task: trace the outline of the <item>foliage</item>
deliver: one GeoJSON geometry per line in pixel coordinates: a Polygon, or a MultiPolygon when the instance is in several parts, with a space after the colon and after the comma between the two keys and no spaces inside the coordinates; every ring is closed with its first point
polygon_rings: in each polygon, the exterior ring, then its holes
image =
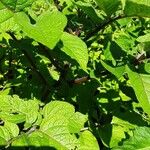
{"type": "Polygon", "coordinates": [[[138,1],[134,0],[36,0],[0,0],[0,145],[1,149],[14,149],[17,147],[24,149],[28,148],[33,149],[84,150],[115,149],[113,150],[126,149],[149,149],[150,145],[148,140],[150,136],[150,130],[149,126],[150,120],[150,64],[149,60],[150,56],[150,52],[149,48],[150,44],[150,2],[146,0],[138,1]]]}

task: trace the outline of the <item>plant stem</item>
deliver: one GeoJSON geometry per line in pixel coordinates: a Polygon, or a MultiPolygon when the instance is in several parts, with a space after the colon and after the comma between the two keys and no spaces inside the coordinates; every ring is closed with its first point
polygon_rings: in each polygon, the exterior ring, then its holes
{"type": "Polygon", "coordinates": [[[85,38],[84,37],[84,41],[88,40],[89,39],[94,35],[99,32],[99,31],[103,29],[110,24],[117,20],[124,18],[126,16],[120,15],[119,16],[112,18],[110,18],[99,25],[93,29],[93,30],[88,33],[87,34],[85,38]]]}

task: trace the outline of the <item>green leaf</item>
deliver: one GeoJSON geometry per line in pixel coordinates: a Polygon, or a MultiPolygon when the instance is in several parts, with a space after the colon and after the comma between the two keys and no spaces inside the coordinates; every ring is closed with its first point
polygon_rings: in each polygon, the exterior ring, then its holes
{"type": "Polygon", "coordinates": [[[132,68],[127,67],[127,72],[131,83],[131,87],[132,86],[134,90],[138,100],[144,111],[150,116],[150,75],[144,74],[139,74],[133,70],[130,69],[132,68]]]}
{"type": "Polygon", "coordinates": [[[84,11],[91,19],[93,21],[96,23],[100,23],[102,21],[100,17],[99,17],[97,12],[96,11],[90,3],[87,3],[79,1],[75,3],[78,7],[84,11]]]}
{"type": "Polygon", "coordinates": [[[17,96],[14,95],[13,97],[9,96],[0,96],[0,116],[5,120],[15,123],[21,122],[25,119],[27,124],[31,124],[30,125],[35,122],[38,116],[39,106],[39,102],[35,100],[31,100],[25,101],[21,99],[17,96]],[[15,116],[14,114],[15,112],[15,116]],[[8,119],[7,117],[8,115],[8,119]]]}
{"type": "Polygon", "coordinates": [[[118,145],[118,144],[121,140],[121,139],[125,138],[125,136],[124,131],[125,131],[123,127],[121,126],[110,124],[108,124],[100,128],[99,129],[99,134],[101,138],[103,144],[107,147],[111,148],[118,145]]]}
{"type": "MultiPolygon", "coordinates": [[[[81,148],[87,148],[86,141],[88,141],[88,147],[98,149],[98,145],[96,139],[89,131],[84,133],[85,134],[81,134],[81,140],[76,137],[74,133],[78,134],[78,135],[80,139],[80,134],[79,132],[84,128],[84,124],[87,120],[87,116],[75,111],[74,107],[70,104],[66,102],[60,101],[54,101],[45,105],[42,111],[41,112],[43,116],[42,121],[39,125],[40,127],[39,129],[35,129],[34,131],[24,134],[22,134],[18,136],[19,131],[17,125],[7,122],[5,124],[3,128],[2,126],[2,131],[7,129],[9,133],[2,132],[2,136],[0,133],[3,143],[5,139],[9,140],[12,136],[16,136],[12,142],[11,146],[25,146],[30,147],[34,146],[38,147],[43,146],[47,146],[50,148],[54,148],[58,149],[67,150],[78,148],[81,146],[81,148]]],[[[26,102],[30,101],[31,107],[35,107],[33,103],[30,100],[26,101],[22,101],[17,97],[15,97],[14,101],[15,105],[17,109],[20,108],[20,111],[27,112],[22,108],[27,108],[29,107],[26,102]],[[20,100],[23,106],[19,108],[20,104],[19,105],[20,100]]],[[[13,98],[9,96],[6,97],[11,99],[9,99],[9,101],[13,98]]],[[[27,111],[29,111],[28,108],[27,111]]],[[[6,108],[9,110],[7,107],[6,108]]]]}
{"type": "Polygon", "coordinates": [[[43,132],[41,131],[35,131],[28,135],[27,134],[23,134],[14,140],[11,145],[13,147],[20,147],[18,146],[22,147],[20,146],[26,147],[24,146],[31,147],[44,147],[44,146],[49,148],[50,150],[51,148],[55,149],[68,150],[59,143],[53,139],[43,132]]]}
{"type": "Polygon", "coordinates": [[[68,124],[70,133],[79,133],[82,128],[84,128],[84,125],[87,120],[87,116],[82,114],[78,112],[76,112],[76,114],[75,112],[73,116],[71,116],[70,120],[69,118],[69,123],[68,124]]]}
{"type": "Polygon", "coordinates": [[[61,114],[61,116],[65,117],[67,119],[71,117],[74,113],[75,111],[74,107],[70,104],[65,102],[58,101],[54,101],[45,105],[42,112],[45,119],[54,114],[61,114]]]}
{"type": "Polygon", "coordinates": [[[92,134],[92,133],[88,131],[85,131],[81,133],[80,138],[79,137],[80,143],[81,145],[79,149],[82,150],[99,150],[100,149],[98,143],[96,139],[92,134]]]}
{"type": "Polygon", "coordinates": [[[134,135],[128,140],[124,142],[123,146],[118,146],[120,147],[113,148],[113,150],[149,150],[150,148],[150,128],[148,127],[137,127],[134,132],[134,135]]]}
{"type": "Polygon", "coordinates": [[[19,111],[24,114],[26,115],[26,123],[31,124],[35,122],[38,116],[39,107],[39,103],[35,100],[36,101],[32,100],[27,100],[29,101],[24,101],[20,103],[18,110],[19,111]]]}
{"type": "Polygon", "coordinates": [[[16,31],[17,28],[19,28],[15,21],[14,22],[14,18],[12,16],[11,18],[7,20],[2,23],[0,23],[0,29],[2,32],[6,32],[11,30],[12,31],[16,31]]]}
{"type": "Polygon", "coordinates": [[[132,36],[130,36],[124,32],[122,31],[118,32],[113,34],[115,35],[112,35],[116,38],[114,38],[114,42],[119,46],[120,46],[121,49],[126,52],[129,52],[132,47],[133,47],[134,43],[134,40],[130,37],[132,36]]]}
{"type": "Polygon", "coordinates": [[[0,4],[1,2],[6,8],[11,10],[12,11],[16,11],[14,12],[20,11],[29,6],[31,6],[31,4],[35,1],[37,0],[0,0],[0,4]]]}
{"type": "Polygon", "coordinates": [[[145,34],[147,35],[139,36],[137,39],[137,41],[142,43],[145,42],[150,42],[150,34],[145,34]]]}
{"type": "Polygon", "coordinates": [[[36,131],[32,133],[28,136],[30,142],[30,146],[34,146],[33,145],[37,147],[40,147],[45,146],[49,148],[49,149],[53,148],[51,149],[56,149],[60,150],[59,149],[63,150],[67,150],[66,147],[61,144],[46,134],[41,131],[36,131]]]}
{"type": "Polygon", "coordinates": [[[105,13],[109,16],[116,12],[120,4],[120,0],[95,0],[98,5],[101,9],[105,11],[105,13]]]}
{"type": "Polygon", "coordinates": [[[101,64],[110,72],[115,75],[118,79],[124,74],[125,70],[125,66],[113,67],[109,65],[103,61],[101,61],[101,64]]]}
{"type": "Polygon", "coordinates": [[[11,136],[8,129],[6,127],[2,126],[0,126],[0,136],[1,138],[6,140],[7,141],[11,139],[11,136]]]}
{"type": "Polygon", "coordinates": [[[79,64],[84,71],[88,70],[87,69],[88,57],[88,52],[86,44],[79,38],[76,36],[74,36],[65,32],[64,33],[61,38],[62,44],[63,42],[63,47],[60,49],[63,51],[73,59],[75,59],[79,64]]]}
{"type": "Polygon", "coordinates": [[[17,138],[13,141],[12,142],[11,146],[14,147],[12,146],[16,147],[20,147],[23,146],[21,147],[29,146],[30,143],[28,138],[27,134],[25,134],[23,133],[22,135],[17,138]]]}
{"type": "Polygon", "coordinates": [[[125,4],[124,13],[126,16],[133,16],[146,17],[150,17],[150,1],[146,0],[139,0],[141,1],[133,0],[126,0],[125,4]]]}
{"type": "Polygon", "coordinates": [[[9,122],[6,121],[4,125],[5,128],[7,128],[12,137],[15,137],[19,135],[19,129],[17,125],[13,123],[9,122]]]}
{"type": "Polygon", "coordinates": [[[13,141],[12,146],[29,146],[40,147],[45,146],[50,148],[48,149],[53,148],[54,148],[54,147],[58,149],[65,150],[65,148],[56,141],[52,139],[47,135],[44,133],[40,131],[36,131],[34,132],[33,132],[29,135],[27,135],[23,134],[23,135],[17,138],[13,141]]]}
{"type": "Polygon", "coordinates": [[[2,145],[3,146],[7,144],[7,141],[3,138],[0,136],[0,149],[2,145]]]}
{"type": "Polygon", "coordinates": [[[150,73],[150,63],[149,62],[145,63],[145,64],[144,68],[146,72],[150,73]]]}
{"type": "Polygon", "coordinates": [[[13,17],[15,12],[21,11],[32,4],[35,0],[1,0],[0,3],[0,29],[2,29],[4,31],[13,30],[14,27],[16,27],[16,24],[13,17]]]}
{"type": "Polygon", "coordinates": [[[4,6],[2,2],[0,2],[0,24],[13,17],[14,13],[13,15],[13,12],[8,9],[4,6]]]}
{"type": "Polygon", "coordinates": [[[50,116],[50,118],[46,119],[44,119],[41,125],[40,131],[44,132],[47,135],[54,140],[55,140],[63,146],[61,147],[65,147],[67,149],[74,149],[77,145],[78,147],[78,142],[76,138],[70,134],[68,128],[67,129],[68,125],[68,120],[67,122],[66,118],[60,116],[60,114],[58,115],[50,116]]]}
{"type": "Polygon", "coordinates": [[[60,39],[63,33],[63,30],[67,23],[67,19],[66,18],[61,12],[57,11],[53,11],[53,12],[48,11],[41,14],[37,19],[35,24],[31,24],[29,17],[24,13],[23,12],[19,13],[16,14],[15,17],[16,22],[18,23],[23,31],[24,32],[31,38],[32,38],[36,41],[41,43],[51,49],[53,49],[57,43],[60,39]],[[23,21],[20,21],[21,20],[23,21]]]}
{"type": "Polygon", "coordinates": [[[24,114],[13,114],[4,112],[0,112],[0,118],[5,121],[8,121],[14,123],[20,123],[25,121],[26,117],[24,114]]]}
{"type": "Polygon", "coordinates": [[[43,110],[43,114],[44,118],[40,126],[40,131],[44,132],[45,134],[62,145],[62,147],[64,147],[67,149],[74,149],[77,145],[78,147],[78,142],[76,138],[72,135],[70,133],[68,127],[69,119],[74,113],[74,107],[71,105],[65,102],[58,101],[54,101],[46,105],[43,110]]]}

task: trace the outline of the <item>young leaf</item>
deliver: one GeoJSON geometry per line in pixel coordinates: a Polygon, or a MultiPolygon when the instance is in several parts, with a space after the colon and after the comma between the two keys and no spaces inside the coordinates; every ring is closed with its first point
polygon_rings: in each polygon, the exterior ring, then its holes
{"type": "Polygon", "coordinates": [[[150,89],[150,75],[144,74],[139,74],[132,70],[127,66],[127,72],[131,83],[131,87],[132,86],[134,90],[138,100],[144,111],[150,116],[150,91],[149,93],[150,89]]]}
{"type": "Polygon", "coordinates": [[[130,139],[125,142],[124,142],[123,146],[118,146],[120,147],[113,148],[113,150],[138,150],[136,149],[141,150],[149,150],[150,148],[150,128],[148,127],[137,127],[134,132],[134,134],[130,139]]]}
{"type": "Polygon", "coordinates": [[[88,56],[88,52],[86,44],[79,38],[76,36],[74,36],[65,32],[64,32],[61,38],[62,44],[63,42],[63,47],[60,49],[63,51],[72,58],[76,60],[84,71],[87,71],[88,56]]]}
{"type": "Polygon", "coordinates": [[[61,12],[57,11],[52,11],[54,12],[47,11],[47,12],[41,14],[37,19],[35,24],[31,24],[29,17],[24,13],[22,12],[16,14],[15,17],[16,22],[19,24],[23,32],[25,32],[29,37],[34,39],[36,41],[41,43],[51,49],[53,49],[57,43],[60,39],[63,33],[64,27],[65,27],[67,23],[67,19],[66,18],[61,12]]]}

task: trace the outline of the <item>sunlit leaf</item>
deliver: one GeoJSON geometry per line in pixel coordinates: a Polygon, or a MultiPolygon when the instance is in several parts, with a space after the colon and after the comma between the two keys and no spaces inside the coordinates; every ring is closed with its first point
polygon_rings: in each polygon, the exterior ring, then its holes
{"type": "Polygon", "coordinates": [[[24,32],[31,38],[32,38],[36,41],[41,43],[51,49],[53,49],[57,43],[60,39],[63,33],[63,30],[67,23],[66,17],[60,12],[58,11],[54,11],[52,12],[48,11],[39,16],[37,20],[34,21],[37,23],[33,24],[31,23],[29,18],[25,13],[21,12],[16,14],[15,17],[16,22],[18,23],[23,31],[24,32]],[[21,20],[23,21],[20,21],[21,20]]]}
{"type": "Polygon", "coordinates": [[[62,36],[61,39],[63,46],[61,49],[63,50],[61,51],[63,51],[72,58],[76,60],[78,62],[82,69],[86,71],[87,69],[88,57],[88,53],[86,44],[79,38],[76,36],[74,36],[65,32],[62,36]]]}

